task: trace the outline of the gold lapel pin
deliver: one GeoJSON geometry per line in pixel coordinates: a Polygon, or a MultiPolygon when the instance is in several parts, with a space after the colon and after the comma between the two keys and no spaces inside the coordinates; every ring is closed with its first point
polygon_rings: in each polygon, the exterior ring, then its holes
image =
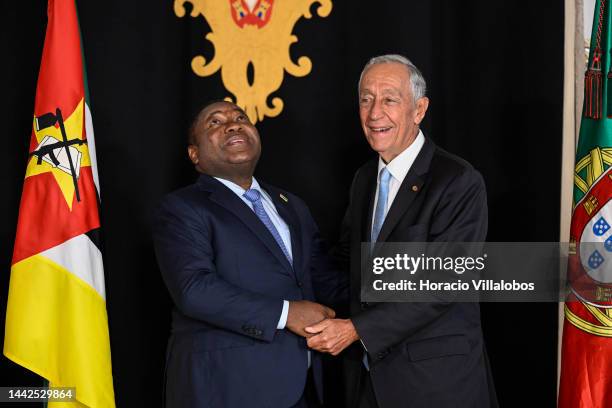
{"type": "Polygon", "coordinates": [[[417,185],[413,185],[412,187],[412,191],[414,192],[418,192],[419,188],[417,185]]]}
{"type": "Polygon", "coordinates": [[[280,196],[280,197],[283,201],[288,202],[288,198],[284,195],[282,193],[278,195],[280,196]]]}

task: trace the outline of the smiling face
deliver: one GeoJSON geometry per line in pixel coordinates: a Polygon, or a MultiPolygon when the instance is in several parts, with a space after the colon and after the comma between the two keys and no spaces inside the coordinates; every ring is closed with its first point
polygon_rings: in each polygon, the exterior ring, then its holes
{"type": "Polygon", "coordinates": [[[259,134],[242,109],[230,102],[215,102],[202,110],[199,114],[194,125],[193,138],[188,148],[188,155],[198,171],[210,175],[230,179],[237,177],[251,177],[261,152],[261,146],[259,134]]]}
{"type": "Polygon", "coordinates": [[[415,139],[419,131],[419,125],[423,119],[428,106],[428,98],[424,97],[420,98],[415,102],[411,91],[410,76],[408,69],[404,65],[394,62],[374,64],[367,68],[362,78],[359,91],[359,108],[361,124],[366,138],[372,149],[379,153],[383,160],[388,163],[408,147],[415,139]]]}

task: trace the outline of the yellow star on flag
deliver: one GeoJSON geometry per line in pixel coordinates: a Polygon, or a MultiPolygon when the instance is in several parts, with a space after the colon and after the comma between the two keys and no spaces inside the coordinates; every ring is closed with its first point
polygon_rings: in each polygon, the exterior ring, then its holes
{"type": "MultiPolygon", "coordinates": [[[[54,153],[58,159],[63,155],[65,160],[58,165],[54,164],[51,159],[46,156],[40,164],[38,164],[38,156],[32,156],[29,161],[26,171],[26,178],[45,173],[51,172],[60,188],[70,210],[72,210],[75,192],[74,183],[70,169],[65,165],[68,164],[65,148],[60,148],[54,149],[54,153]]],[[[82,98],[75,110],[64,121],[64,125],[68,141],[77,139],[81,139],[83,133],[84,117],[84,101],[82,98]]],[[[87,143],[83,144],[72,144],[69,148],[76,173],[79,175],[82,168],[91,165],[87,143]]],[[[35,136],[39,145],[37,149],[41,147],[41,143],[46,144],[64,141],[59,127],[53,126],[38,130],[33,126],[35,136]]]]}

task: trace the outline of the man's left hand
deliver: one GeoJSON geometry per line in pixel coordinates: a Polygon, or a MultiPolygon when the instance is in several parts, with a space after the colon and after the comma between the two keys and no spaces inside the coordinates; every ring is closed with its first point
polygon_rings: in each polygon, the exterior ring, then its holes
{"type": "Polygon", "coordinates": [[[359,336],[351,320],[349,319],[327,319],[314,325],[305,328],[305,332],[316,334],[309,338],[307,343],[310,348],[318,351],[328,353],[335,356],[355,341],[359,340],[359,336]]]}

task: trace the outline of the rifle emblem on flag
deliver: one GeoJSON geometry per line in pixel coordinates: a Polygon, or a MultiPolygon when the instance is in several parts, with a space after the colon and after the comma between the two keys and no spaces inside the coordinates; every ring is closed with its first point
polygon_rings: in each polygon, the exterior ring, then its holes
{"type": "Polygon", "coordinates": [[[82,99],[75,104],[71,114],[65,118],[63,113],[69,108],[56,108],[54,112],[47,112],[33,117],[33,128],[34,144],[31,149],[30,158],[26,171],[26,178],[46,173],[51,173],[62,193],[69,209],[72,210],[75,197],[77,203],[82,202],[83,197],[82,186],[78,187],[82,168],[91,166],[91,158],[88,146],[87,137],[84,131],[84,119],[85,113],[84,100],[82,99]]]}
{"type": "Polygon", "coordinates": [[[72,178],[77,201],[81,201],[78,185],[78,180],[82,155],[81,151],[71,146],[74,145],[80,146],[88,142],[80,138],[68,139],[66,132],[62,115],[60,108],[57,108],[55,113],[47,113],[39,117],[35,117],[35,128],[37,132],[53,126],[57,123],[61,132],[62,139],[61,141],[49,135],[45,136],[38,146],[29,156],[37,156],[37,165],[41,165],[43,160],[55,167],[69,174],[72,178]]]}

